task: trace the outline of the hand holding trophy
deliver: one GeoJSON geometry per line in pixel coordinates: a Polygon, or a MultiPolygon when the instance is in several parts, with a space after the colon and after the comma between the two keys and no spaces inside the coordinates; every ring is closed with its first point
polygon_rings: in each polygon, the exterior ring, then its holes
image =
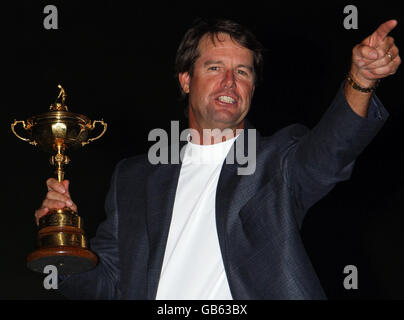
{"type": "MultiPolygon", "coordinates": [[[[107,124],[101,120],[92,121],[84,115],[69,112],[65,103],[66,93],[62,86],[58,85],[60,91],[55,103],[50,106],[49,112],[30,117],[26,120],[14,121],[11,125],[12,132],[20,139],[38,147],[42,150],[51,154],[50,163],[56,168],[55,173],[59,182],[64,181],[64,165],[68,164],[71,159],[64,153],[69,149],[75,149],[86,145],[91,142],[100,138],[106,132],[107,124]],[[90,134],[95,128],[98,123],[104,127],[99,135],[89,138],[90,134]],[[20,123],[25,131],[26,138],[16,132],[16,127],[20,123]]],[[[98,261],[97,256],[88,249],[87,241],[84,234],[82,218],[68,206],[62,209],[52,209],[44,216],[39,219],[39,230],[37,240],[38,249],[28,255],[27,260],[27,265],[32,271],[43,272],[45,265],[53,265],[57,267],[59,274],[72,274],[87,271],[95,267],[98,261]]]]}

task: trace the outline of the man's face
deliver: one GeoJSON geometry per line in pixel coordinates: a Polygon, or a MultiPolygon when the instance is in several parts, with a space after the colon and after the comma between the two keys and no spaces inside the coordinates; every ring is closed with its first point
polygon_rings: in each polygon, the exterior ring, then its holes
{"type": "Polygon", "coordinates": [[[246,48],[241,46],[232,40],[228,34],[219,33],[213,44],[210,36],[206,35],[200,40],[199,47],[199,56],[194,65],[194,71],[192,77],[187,73],[180,74],[179,79],[184,91],[189,94],[189,119],[191,128],[200,129],[208,128],[212,129],[217,128],[221,129],[228,128],[234,129],[243,127],[243,121],[249,110],[254,90],[253,55],[252,51],[246,48]]]}

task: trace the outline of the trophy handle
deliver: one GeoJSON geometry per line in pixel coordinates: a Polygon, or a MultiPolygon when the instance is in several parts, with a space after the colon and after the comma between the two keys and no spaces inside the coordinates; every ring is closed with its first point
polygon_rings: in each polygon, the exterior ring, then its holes
{"type": "Polygon", "coordinates": [[[97,136],[93,138],[91,138],[86,141],[82,142],[82,146],[84,146],[90,143],[91,142],[96,140],[102,137],[106,131],[107,129],[107,123],[106,123],[102,120],[95,120],[91,123],[93,124],[89,124],[88,127],[91,130],[93,130],[95,127],[97,123],[99,123],[103,125],[103,131],[97,136]]]}
{"type": "Polygon", "coordinates": [[[15,126],[20,123],[22,123],[23,127],[25,130],[29,129],[30,126],[27,126],[27,125],[24,120],[18,120],[20,121],[14,120],[14,123],[11,124],[11,129],[12,131],[16,137],[35,146],[37,145],[37,143],[36,141],[32,141],[28,138],[25,138],[19,135],[15,130],[15,126]]]}

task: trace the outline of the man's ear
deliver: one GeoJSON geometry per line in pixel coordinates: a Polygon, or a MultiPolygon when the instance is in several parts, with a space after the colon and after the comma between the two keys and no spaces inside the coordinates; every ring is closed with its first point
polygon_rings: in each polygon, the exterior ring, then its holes
{"type": "Polygon", "coordinates": [[[189,93],[190,83],[191,78],[188,72],[183,72],[185,73],[179,73],[178,78],[183,91],[187,94],[189,93]]]}

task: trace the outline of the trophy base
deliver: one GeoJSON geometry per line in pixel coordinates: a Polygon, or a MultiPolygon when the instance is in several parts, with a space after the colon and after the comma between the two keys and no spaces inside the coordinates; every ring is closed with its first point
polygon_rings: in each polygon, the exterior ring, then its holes
{"type": "Polygon", "coordinates": [[[34,271],[43,273],[46,266],[51,265],[55,266],[58,270],[58,274],[65,275],[84,272],[88,271],[96,266],[98,259],[96,255],[88,249],[87,241],[84,234],[82,218],[69,208],[58,209],[52,210],[46,215],[39,219],[39,230],[37,240],[38,249],[27,256],[27,267],[34,271]]]}
{"type": "Polygon", "coordinates": [[[89,271],[95,267],[98,261],[98,259],[96,255],[88,249],[74,247],[65,246],[61,247],[56,247],[42,248],[35,251],[28,255],[27,260],[27,267],[34,271],[43,273],[44,269],[47,265],[52,265],[56,267],[59,275],[67,275],[89,271]]]}

